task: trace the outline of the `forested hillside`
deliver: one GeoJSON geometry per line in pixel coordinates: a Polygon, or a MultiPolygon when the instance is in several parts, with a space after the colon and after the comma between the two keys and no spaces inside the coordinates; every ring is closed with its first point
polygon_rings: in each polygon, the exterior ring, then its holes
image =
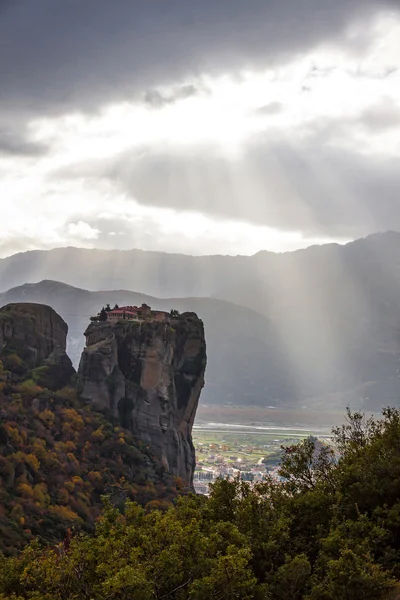
{"type": "Polygon", "coordinates": [[[400,573],[400,411],[387,409],[379,421],[366,421],[360,413],[348,414],[346,425],[334,432],[334,443],[341,456],[338,462],[329,447],[316,454],[312,439],[284,450],[281,469],[282,482],[267,480],[252,487],[239,479],[233,481],[219,480],[213,485],[210,497],[192,496],[181,498],[166,511],[142,509],[135,502],[127,502],[120,512],[106,497],[102,516],[97,522],[95,536],[70,531],[61,544],[51,546],[36,541],[15,557],[0,559],[0,597],[4,600],[67,600],[80,599],[151,600],[155,599],[192,600],[386,600],[398,598],[400,573]]]}
{"type": "Polygon", "coordinates": [[[36,537],[57,542],[63,537],[67,528],[73,526],[90,532],[101,506],[100,497],[104,493],[110,495],[118,505],[128,498],[135,498],[143,504],[156,499],[161,502],[171,500],[176,492],[176,485],[172,479],[168,482],[163,481],[159,466],[152,458],[151,451],[126,430],[80,402],[73,388],[67,387],[55,392],[39,385],[31,378],[20,377],[11,383],[9,373],[0,361],[0,551],[14,553],[36,537]]]}

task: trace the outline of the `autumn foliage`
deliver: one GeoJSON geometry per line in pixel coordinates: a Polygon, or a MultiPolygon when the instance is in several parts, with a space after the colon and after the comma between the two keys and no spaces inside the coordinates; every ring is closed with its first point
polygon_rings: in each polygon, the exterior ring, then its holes
{"type": "Polygon", "coordinates": [[[108,494],[117,505],[122,505],[126,499],[133,498],[142,504],[153,501],[168,503],[176,493],[174,481],[161,473],[149,450],[116,423],[79,401],[73,388],[67,387],[57,392],[42,388],[24,374],[17,376],[14,371],[8,371],[0,360],[0,550],[8,554],[14,554],[32,540],[37,538],[55,542],[62,540],[67,529],[73,526],[77,530],[92,531],[100,508],[102,494],[108,494]]]}

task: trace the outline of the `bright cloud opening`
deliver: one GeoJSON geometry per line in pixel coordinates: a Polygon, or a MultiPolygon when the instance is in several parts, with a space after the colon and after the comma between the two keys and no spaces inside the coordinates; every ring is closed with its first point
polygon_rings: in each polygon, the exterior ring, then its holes
{"type": "MultiPolygon", "coordinates": [[[[40,247],[44,231],[54,245],[73,243],[114,245],[161,249],[199,254],[214,252],[251,254],[263,248],[279,251],[303,247],[314,241],[350,239],[347,233],[329,235],[321,225],[320,232],[312,233],[292,224],[278,226],[272,221],[258,222],[250,210],[248,220],[236,207],[246,187],[249,203],[254,191],[264,202],[289,203],[288,195],[298,197],[298,213],[311,213],[308,183],[300,191],[292,174],[293,157],[288,161],[275,156],[276,167],[268,181],[257,179],[257,169],[243,169],[243,163],[250,148],[273,141],[278,148],[288,145],[294,146],[298,167],[312,172],[322,201],[328,187],[349,203],[349,214],[362,200],[358,190],[349,189],[336,174],[335,165],[328,157],[327,164],[307,163],[307,146],[319,147],[321,155],[327,150],[352,153],[358,159],[364,155],[394,161],[400,156],[400,82],[400,70],[397,66],[400,49],[400,20],[397,14],[385,12],[368,25],[354,24],[347,35],[371,40],[362,56],[337,46],[322,44],[282,65],[267,69],[251,70],[211,77],[207,73],[156,89],[157,103],[145,99],[106,105],[91,116],[78,113],[32,120],[28,127],[30,142],[50,145],[48,155],[17,157],[10,155],[0,156],[0,194],[7,199],[9,218],[0,224],[3,240],[12,239],[17,221],[30,245],[33,238],[40,247]],[[141,164],[142,158],[155,156],[161,153],[167,156],[195,156],[205,165],[211,154],[226,161],[226,179],[211,170],[201,181],[189,169],[177,173],[186,186],[182,194],[188,201],[181,206],[169,202],[177,174],[170,175],[156,200],[118,186],[117,166],[120,157],[133,166],[141,164]],[[213,195],[231,207],[224,216],[192,201],[193,191],[198,191],[199,185],[204,185],[204,200],[213,195]],[[111,230],[104,230],[107,208],[118,218],[111,230]],[[177,86],[191,92],[174,96],[177,86]],[[226,180],[232,180],[232,189],[227,189],[226,180]],[[123,216],[127,227],[118,227],[123,216]],[[40,206],[41,218],[36,217],[40,206]]],[[[147,173],[149,186],[160,177],[155,167],[147,173]]],[[[5,241],[1,253],[6,254],[14,247],[5,241]]],[[[132,187],[138,181],[133,168],[132,187]]],[[[260,166],[265,157],[260,153],[260,166]]]]}

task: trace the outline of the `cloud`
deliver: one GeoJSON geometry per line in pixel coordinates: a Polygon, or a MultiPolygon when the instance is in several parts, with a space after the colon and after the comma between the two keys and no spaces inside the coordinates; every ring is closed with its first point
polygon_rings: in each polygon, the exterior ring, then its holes
{"type": "Polygon", "coordinates": [[[398,191],[400,184],[400,157],[382,157],[362,154],[352,151],[321,144],[321,137],[292,140],[281,138],[271,139],[267,136],[247,146],[240,156],[235,158],[225,156],[212,147],[181,152],[130,154],[129,152],[110,163],[82,165],[78,177],[84,177],[87,182],[97,182],[99,178],[106,178],[113,184],[116,194],[123,194],[148,207],[170,208],[177,211],[193,211],[219,219],[231,219],[289,231],[301,231],[308,236],[353,238],[378,230],[400,227],[398,191]]]}
{"type": "Polygon", "coordinates": [[[45,155],[49,151],[49,147],[42,143],[30,140],[28,136],[24,135],[19,132],[6,129],[0,129],[0,155],[6,156],[39,157],[45,155]]]}
{"type": "MultiPolygon", "coordinates": [[[[110,210],[102,212],[97,217],[83,216],[90,227],[98,232],[95,247],[102,249],[114,248],[121,250],[136,249],[174,252],[198,255],[213,253],[214,254],[253,254],[262,249],[285,251],[307,246],[314,243],[324,243],[331,240],[327,238],[306,238],[299,233],[277,231],[259,224],[254,224],[228,219],[210,217],[197,212],[183,211],[176,211],[169,209],[158,210],[150,207],[136,206],[131,202],[120,199],[114,202],[110,210]]],[[[79,214],[75,216],[76,221],[80,220],[79,214]]]]}
{"type": "Polygon", "coordinates": [[[400,128],[400,105],[390,98],[386,98],[385,101],[375,105],[363,111],[359,118],[360,123],[364,125],[367,128],[377,132],[384,132],[389,129],[400,128]]]}
{"type": "Polygon", "coordinates": [[[200,92],[208,92],[205,86],[194,85],[184,85],[173,88],[169,93],[162,94],[159,90],[149,90],[145,92],[144,97],[145,104],[146,104],[154,108],[161,108],[167,105],[175,103],[179,100],[195,96],[200,92]]]}
{"type": "Polygon", "coordinates": [[[277,114],[284,110],[284,106],[282,103],[278,102],[275,101],[265,105],[257,109],[256,108],[256,112],[261,113],[259,114],[273,115],[277,114]]]}
{"type": "Polygon", "coordinates": [[[0,240],[0,257],[6,257],[21,252],[38,249],[39,246],[44,249],[50,249],[55,246],[54,240],[48,245],[41,246],[39,237],[35,235],[33,236],[27,236],[18,232],[13,232],[6,236],[2,236],[0,240]]]}
{"type": "Polygon", "coordinates": [[[267,247],[271,238],[278,249],[303,245],[304,239],[347,239],[379,229],[400,227],[398,212],[400,72],[396,67],[400,48],[399,0],[285,0],[222,0],[193,3],[183,0],[136,2],[120,0],[117,7],[106,0],[67,1],[53,11],[53,0],[0,2],[0,73],[0,198],[7,199],[9,219],[0,225],[4,251],[19,244],[11,223],[26,223],[20,238],[27,247],[72,243],[89,246],[129,248],[134,247],[200,252],[238,248],[244,252],[267,247]],[[280,230],[282,245],[273,235],[280,230]]]}
{"type": "Polygon", "coordinates": [[[81,220],[76,223],[69,223],[67,227],[68,233],[72,238],[84,240],[96,240],[99,236],[100,230],[91,226],[87,223],[81,220]]]}
{"type": "Polygon", "coordinates": [[[0,24],[0,71],[3,77],[0,92],[0,106],[11,113],[21,111],[29,115],[92,109],[114,102],[187,79],[192,81],[204,73],[210,75],[265,67],[284,61],[316,45],[340,40],[343,47],[360,51],[360,40],[364,49],[363,26],[356,33],[348,28],[382,11],[398,7],[398,0],[288,0],[281,2],[270,0],[207,0],[195,3],[184,0],[150,0],[146,2],[119,1],[117,6],[107,0],[72,0],[60,3],[54,11],[53,0],[21,0],[4,4],[0,24]]]}

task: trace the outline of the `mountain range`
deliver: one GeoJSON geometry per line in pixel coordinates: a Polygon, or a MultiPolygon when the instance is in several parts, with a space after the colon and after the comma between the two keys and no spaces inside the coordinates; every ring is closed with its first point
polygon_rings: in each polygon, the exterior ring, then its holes
{"type": "Polygon", "coordinates": [[[261,252],[253,256],[211,256],[197,257],[141,251],[110,251],[69,248],[21,253],[0,261],[0,304],[24,301],[49,303],[69,324],[69,353],[76,364],[84,342],[82,331],[104,303],[135,304],[145,302],[156,309],[196,312],[204,320],[208,349],[207,383],[202,396],[203,403],[318,408],[351,406],[377,410],[386,405],[399,405],[400,385],[398,376],[400,345],[400,232],[387,232],[373,235],[344,245],[330,244],[282,254],[261,252]]]}

